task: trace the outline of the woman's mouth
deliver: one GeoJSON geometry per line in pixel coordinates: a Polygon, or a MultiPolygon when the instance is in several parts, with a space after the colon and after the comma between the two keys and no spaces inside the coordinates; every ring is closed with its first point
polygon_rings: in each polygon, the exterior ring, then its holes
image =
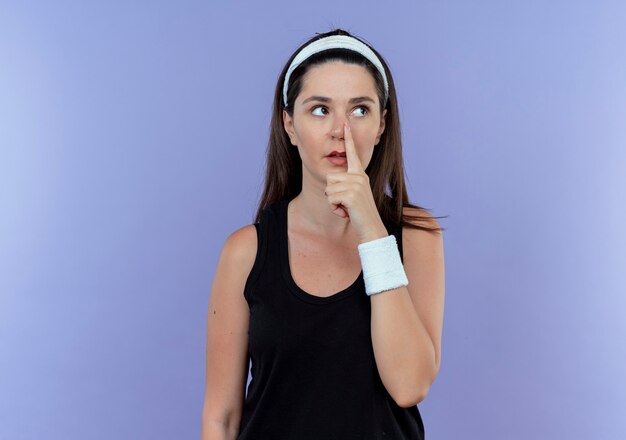
{"type": "Polygon", "coordinates": [[[347,163],[347,158],[344,156],[327,156],[327,159],[332,163],[336,165],[346,165],[347,163]]]}
{"type": "Polygon", "coordinates": [[[326,156],[328,160],[332,163],[336,165],[343,165],[347,164],[346,151],[340,151],[334,150],[326,156]]]}

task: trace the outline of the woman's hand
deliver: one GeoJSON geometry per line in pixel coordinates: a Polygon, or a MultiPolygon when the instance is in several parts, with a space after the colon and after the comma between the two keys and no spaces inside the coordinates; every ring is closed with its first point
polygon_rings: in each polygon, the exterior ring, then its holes
{"type": "Polygon", "coordinates": [[[333,208],[333,213],[350,221],[356,230],[361,243],[383,237],[388,235],[375,203],[369,181],[369,176],[365,173],[355,147],[349,125],[344,123],[344,135],[348,168],[347,172],[331,172],[327,174],[327,184],[325,192],[329,203],[333,208]]]}

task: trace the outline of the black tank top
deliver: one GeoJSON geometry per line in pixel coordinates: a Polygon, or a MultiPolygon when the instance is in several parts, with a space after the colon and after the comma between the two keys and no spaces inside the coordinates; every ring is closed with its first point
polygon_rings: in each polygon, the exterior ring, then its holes
{"type": "MultiPolygon", "coordinates": [[[[362,271],[352,285],[328,297],[315,296],[304,291],[293,280],[289,266],[287,240],[287,207],[290,200],[284,199],[263,209],[257,228],[258,244],[257,256],[244,288],[244,295],[250,310],[248,355],[252,362],[251,379],[244,404],[238,440],[379,440],[424,439],[424,427],[417,406],[406,408],[399,407],[388,393],[381,380],[375,363],[370,330],[371,304],[366,294],[362,271]]],[[[387,230],[396,237],[402,259],[402,227],[386,224],[387,230]]]]}

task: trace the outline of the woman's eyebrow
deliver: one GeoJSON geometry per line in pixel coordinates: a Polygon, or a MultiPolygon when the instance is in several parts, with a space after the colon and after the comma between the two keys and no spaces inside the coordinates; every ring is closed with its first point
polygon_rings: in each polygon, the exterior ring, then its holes
{"type": "MultiPolygon", "coordinates": [[[[311,96],[302,102],[303,105],[307,103],[308,102],[313,101],[330,102],[333,100],[332,99],[328,97],[318,96],[311,96]]],[[[369,101],[375,104],[375,101],[371,98],[367,96],[360,96],[362,97],[357,97],[349,99],[349,103],[357,103],[367,101],[369,101]]]]}

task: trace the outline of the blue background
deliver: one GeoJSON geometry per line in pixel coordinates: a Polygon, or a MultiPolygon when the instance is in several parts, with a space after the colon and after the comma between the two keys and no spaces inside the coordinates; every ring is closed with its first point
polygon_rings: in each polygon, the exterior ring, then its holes
{"type": "Polygon", "coordinates": [[[429,439],[617,439],[626,437],[626,278],[626,208],[626,3],[619,1],[410,1],[321,1],[313,2],[142,2],[28,1],[0,3],[0,439],[78,439],[199,438],[204,394],[206,313],[213,274],[225,237],[252,221],[261,188],[273,93],[278,75],[293,50],[313,35],[341,26],[370,42],[387,59],[397,84],[410,198],[445,219],[446,295],[441,371],[420,409],[429,439]]]}

